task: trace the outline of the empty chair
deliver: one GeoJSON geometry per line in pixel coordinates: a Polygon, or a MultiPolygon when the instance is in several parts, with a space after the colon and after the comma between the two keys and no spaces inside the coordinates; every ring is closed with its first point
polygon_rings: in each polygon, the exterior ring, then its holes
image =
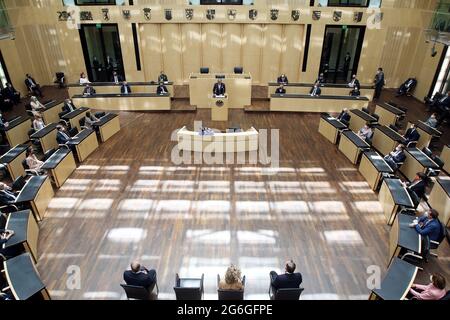
{"type": "Polygon", "coordinates": [[[243,72],[243,67],[234,67],[234,73],[237,74],[242,74],[243,72]]]}
{"type": "Polygon", "coordinates": [[[374,113],[372,115],[376,120],[378,123],[379,119],[379,115],[378,115],[374,113]]]}
{"type": "Polygon", "coordinates": [[[209,72],[209,68],[207,67],[201,67],[200,69],[200,73],[203,74],[208,74],[209,72]]]}
{"type": "Polygon", "coordinates": [[[178,274],[176,274],[176,280],[174,289],[176,296],[176,300],[202,300],[204,289],[203,285],[204,281],[204,274],[201,275],[201,278],[180,278],[178,274]]]}
{"type": "MultiPolygon", "coordinates": [[[[153,288],[155,287],[148,288],[141,286],[136,286],[124,284],[120,284],[121,286],[124,290],[126,294],[128,300],[132,299],[141,300],[151,300],[153,296],[152,297],[153,288]]],[[[159,289],[156,283],[155,282],[156,289],[157,287],[157,292],[156,297],[159,293],[159,289]]]]}
{"type": "MultiPolygon", "coordinates": [[[[244,300],[244,289],[241,290],[223,289],[218,288],[218,299],[221,300],[244,300]]],[[[243,276],[242,280],[242,284],[245,288],[245,276],[243,276]]],[[[217,283],[219,286],[220,279],[220,275],[217,275],[217,283]]]]}

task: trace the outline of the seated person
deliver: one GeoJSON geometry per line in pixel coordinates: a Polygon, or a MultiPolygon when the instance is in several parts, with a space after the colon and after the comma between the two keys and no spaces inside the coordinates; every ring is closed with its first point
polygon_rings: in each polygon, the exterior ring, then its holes
{"type": "Polygon", "coordinates": [[[270,271],[271,286],[276,290],[284,288],[298,288],[302,282],[302,277],[301,273],[294,273],[296,268],[296,264],[291,260],[286,262],[285,269],[285,273],[279,275],[274,271],[270,271]]]}
{"type": "Polygon", "coordinates": [[[226,290],[243,290],[244,288],[243,284],[242,283],[241,272],[239,268],[233,265],[232,265],[227,268],[224,279],[221,279],[218,285],[219,289],[226,290]]]}
{"type": "Polygon", "coordinates": [[[123,275],[124,280],[127,285],[139,286],[148,288],[152,286],[156,283],[156,271],[153,269],[149,270],[145,267],[140,265],[136,260],[130,264],[131,270],[126,270],[123,275]]]}
{"type": "Polygon", "coordinates": [[[89,84],[91,83],[86,76],[84,72],[83,71],[80,75],[79,84],[82,85],[89,84]]]}
{"type": "Polygon", "coordinates": [[[428,236],[430,240],[434,241],[438,241],[441,236],[442,228],[440,221],[438,219],[439,214],[436,210],[432,209],[425,214],[419,218],[417,222],[410,223],[410,227],[413,227],[422,237],[428,236]]]}
{"type": "Polygon", "coordinates": [[[433,112],[435,113],[432,113],[430,117],[429,117],[425,123],[427,125],[433,128],[437,128],[438,124],[437,115],[437,113],[433,112]]]}
{"type": "Polygon", "coordinates": [[[288,79],[285,74],[281,74],[277,79],[277,83],[280,84],[288,84],[288,79]]]}
{"type": "Polygon", "coordinates": [[[350,92],[350,96],[355,97],[359,97],[361,94],[359,87],[355,85],[351,91],[350,92]]]}
{"type": "Polygon", "coordinates": [[[87,127],[89,129],[94,129],[94,126],[92,126],[100,120],[96,117],[97,116],[92,115],[88,110],[85,115],[85,127],[87,127]]]}
{"type": "Polygon", "coordinates": [[[38,96],[43,97],[42,90],[41,92],[40,85],[28,74],[26,74],[25,84],[31,94],[32,93],[38,96]]]}
{"type": "Polygon", "coordinates": [[[121,89],[121,94],[128,94],[132,93],[131,89],[127,82],[125,80],[122,84],[121,89]]]}
{"type": "Polygon", "coordinates": [[[339,115],[338,114],[337,120],[347,122],[347,124],[350,120],[351,118],[351,114],[350,116],[348,108],[344,108],[339,115]]]}
{"type": "Polygon", "coordinates": [[[73,111],[77,109],[76,108],[71,99],[65,99],[63,107],[63,109],[62,109],[64,113],[68,113],[73,111]]]}
{"type": "MultiPolygon", "coordinates": [[[[12,230],[4,229],[0,229],[0,248],[2,248],[4,243],[5,243],[16,233],[12,230]]],[[[3,255],[3,252],[2,253],[3,255]]]]}
{"type": "Polygon", "coordinates": [[[315,83],[319,82],[319,84],[324,84],[325,82],[325,78],[324,73],[320,73],[318,77],[315,82],[315,83]]]}
{"type": "Polygon", "coordinates": [[[286,89],[285,89],[283,84],[281,85],[276,89],[275,94],[284,94],[286,93],[286,89]]]}
{"type": "Polygon", "coordinates": [[[225,84],[223,83],[221,79],[218,79],[218,82],[214,84],[213,91],[214,96],[224,96],[226,92],[225,84]]]}
{"type": "Polygon", "coordinates": [[[13,192],[11,187],[10,187],[4,183],[0,182],[0,204],[2,205],[6,205],[15,203],[16,199],[17,199],[17,195],[13,192]]]}
{"type": "Polygon", "coordinates": [[[166,86],[161,82],[160,82],[158,86],[156,91],[157,93],[157,94],[161,95],[168,94],[168,90],[166,86]]]}
{"type": "Polygon", "coordinates": [[[16,104],[20,103],[20,93],[13,87],[11,83],[6,83],[6,85],[2,92],[5,97],[9,99],[14,103],[12,104],[16,104]]]}
{"type": "Polygon", "coordinates": [[[168,78],[166,74],[165,75],[163,71],[161,71],[159,76],[158,77],[158,83],[162,83],[160,82],[166,83],[168,82],[168,78]]]}
{"type": "Polygon", "coordinates": [[[432,99],[427,101],[427,105],[430,107],[426,110],[429,111],[434,111],[445,112],[449,107],[450,109],[450,91],[449,91],[444,95],[443,95],[437,92],[433,97],[432,99]]]}
{"type": "Polygon", "coordinates": [[[414,78],[410,78],[404,82],[400,87],[397,92],[397,97],[400,96],[410,93],[415,87],[417,84],[417,80],[414,78]]]}
{"type": "Polygon", "coordinates": [[[414,192],[420,199],[424,199],[424,197],[426,192],[426,188],[429,183],[430,179],[426,174],[422,172],[418,172],[415,177],[413,181],[410,183],[404,183],[404,186],[408,188],[409,190],[414,192]]]}
{"type": "Polygon", "coordinates": [[[38,131],[45,127],[45,125],[42,118],[39,114],[36,114],[34,117],[33,123],[33,127],[35,131],[38,131]]]}
{"type": "Polygon", "coordinates": [[[356,76],[356,74],[353,74],[352,77],[352,79],[348,85],[351,88],[353,88],[357,86],[359,89],[360,87],[360,83],[356,76]]]}
{"type": "Polygon", "coordinates": [[[310,95],[313,97],[317,97],[321,95],[321,91],[320,84],[319,82],[316,82],[313,87],[312,87],[310,91],[310,95]]]}
{"type": "Polygon", "coordinates": [[[9,123],[3,115],[1,109],[0,112],[0,129],[3,130],[7,128],[8,128],[9,124],[9,123]]]}
{"type": "Polygon", "coordinates": [[[358,132],[357,135],[362,139],[366,141],[370,140],[370,137],[371,139],[373,133],[372,129],[369,124],[365,124],[358,132]]]}
{"type": "Polygon", "coordinates": [[[45,163],[41,161],[37,159],[37,158],[32,147],[29,147],[26,151],[26,163],[29,168],[29,169],[38,171],[39,172],[41,171],[41,167],[45,163]]]}
{"type": "Polygon", "coordinates": [[[96,94],[96,90],[91,86],[88,84],[86,84],[86,86],[84,90],[83,91],[83,95],[88,95],[86,96],[94,95],[96,94]]]}
{"type": "Polygon", "coordinates": [[[13,107],[13,103],[12,100],[7,97],[3,94],[3,91],[0,91],[0,109],[3,110],[9,110],[13,107]]]}
{"type": "Polygon", "coordinates": [[[399,144],[394,151],[390,152],[391,153],[383,158],[394,171],[398,169],[398,164],[404,162],[406,158],[406,156],[404,152],[404,145],[400,144],[399,144]]]}
{"type": "Polygon", "coordinates": [[[45,106],[34,96],[31,97],[30,106],[31,106],[33,115],[37,115],[41,116],[41,113],[39,113],[45,109],[45,106]]]}
{"type": "Polygon", "coordinates": [[[123,79],[121,75],[120,75],[115,71],[114,70],[112,76],[111,81],[117,84],[118,84],[123,81],[123,79]]]}
{"type": "Polygon", "coordinates": [[[418,141],[420,138],[420,134],[417,129],[415,124],[411,124],[410,128],[407,129],[403,137],[404,137],[406,141],[406,145],[411,142],[416,141],[418,141]]]}
{"type": "Polygon", "coordinates": [[[412,295],[412,299],[423,300],[439,300],[446,295],[446,280],[441,274],[435,273],[430,276],[430,283],[427,285],[413,284],[408,293],[412,295]]]}
{"type": "Polygon", "coordinates": [[[58,144],[65,144],[71,140],[71,138],[66,128],[63,126],[59,124],[56,126],[57,132],[56,139],[58,144]]]}

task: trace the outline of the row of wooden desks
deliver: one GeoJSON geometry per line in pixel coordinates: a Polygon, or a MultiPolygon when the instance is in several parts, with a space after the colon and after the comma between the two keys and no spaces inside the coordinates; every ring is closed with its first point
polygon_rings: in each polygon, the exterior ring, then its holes
{"type": "Polygon", "coordinates": [[[353,164],[357,164],[360,156],[363,151],[370,149],[370,145],[356,134],[352,131],[348,130],[342,132],[339,143],[339,149],[353,164]]]}
{"type": "Polygon", "coordinates": [[[67,145],[72,147],[76,154],[79,162],[83,162],[89,155],[97,149],[99,145],[95,131],[91,129],[84,129],[71,139],[67,144],[67,145]]]}
{"type": "Polygon", "coordinates": [[[42,221],[46,210],[48,206],[54,195],[54,191],[50,182],[50,178],[46,175],[40,176],[34,176],[30,178],[20,192],[16,199],[16,203],[20,204],[24,204],[28,206],[32,211],[37,222],[38,221],[42,221]]]}
{"type": "Polygon", "coordinates": [[[396,125],[397,122],[400,117],[405,115],[405,112],[393,106],[388,103],[377,103],[375,108],[375,112],[379,117],[378,122],[379,124],[387,126],[392,125],[396,125]]]}
{"type": "MultiPolygon", "coordinates": [[[[435,138],[439,138],[442,134],[441,132],[429,126],[423,122],[419,120],[420,121],[414,122],[414,123],[418,132],[420,135],[420,137],[417,143],[417,147],[421,149],[429,146],[432,139],[435,138]]],[[[410,121],[408,124],[408,128],[410,127],[412,123],[410,121]]]]}
{"type": "Polygon", "coordinates": [[[63,184],[76,168],[75,160],[73,154],[71,150],[67,148],[60,148],[43,164],[42,169],[46,170],[50,173],[57,188],[60,188],[63,184]]]}
{"type": "Polygon", "coordinates": [[[86,114],[89,110],[89,108],[85,107],[80,107],[71,112],[67,113],[60,118],[64,120],[70,124],[71,128],[75,128],[76,127],[80,132],[81,128],[81,127],[79,123],[80,119],[84,118],[86,114]]]}
{"type": "MultiPolygon", "coordinates": [[[[346,84],[337,84],[323,83],[320,87],[325,94],[332,95],[348,96],[350,91],[353,89],[346,84]]],[[[284,85],[287,94],[303,94],[305,95],[309,93],[314,84],[310,83],[289,83],[284,85]]],[[[367,85],[361,85],[360,90],[362,96],[367,98],[372,99],[374,92],[373,86],[367,85]]],[[[268,82],[268,97],[270,98],[273,93],[274,95],[276,90],[281,84],[275,82],[268,82]]]]}
{"type": "Polygon", "coordinates": [[[39,130],[30,136],[31,139],[35,140],[39,140],[43,153],[47,152],[49,150],[54,149],[58,147],[58,144],[56,139],[57,131],[56,126],[57,128],[57,123],[51,123],[39,130]]]}
{"type": "Polygon", "coordinates": [[[93,127],[98,128],[100,136],[100,139],[102,143],[106,141],[115,134],[120,131],[120,124],[119,117],[117,114],[109,113],[99,119],[99,122],[95,123],[93,127]]]}
{"type": "MultiPolygon", "coordinates": [[[[116,94],[121,92],[122,83],[106,82],[96,82],[89,84],[95,88],[97,94],[116,94]]],[[[128,82],[127,84],[130,86],[132,93],[144,93],[155,94],[158,86],[159,86],[159,82],[128,82]]],[[[82,95],[86,85],[81,85],[77,83],[72,84],[68,84],[69,96],[82,95]]],[[[170,97],[173,97],[174,93],[173,82],[166,82],[164,83],[169,93],[170,97]]]]}
{"type": "Polygon", "coordinates": [[[372,140],[372,146],[379,152],[384,156],[388,154],[395,149],[398,144],[405,144],[405,140],[402,135],[390,128],[385,126],[380,125],[376,125],[375,128],[372,140]]]}
{"type": "Polygon", "coordinates": [[[320,133],[329,141],[334,144],[337,144],[339,135],[339,132],[346,129],[346,125],[345,125],[335,118],[327,114],[322,114],[320,119],[319,126],[319,133],[320,133]]]}
{"type": "Polygon", "coordinates": [[[387,164],[383,157],[378,154],[377,152],[373,151],[365,151],[362,156],[359,168],[359,171],[363,176],[366,180],[370,186],[372,190],[377,190],[381,180],[383,174],[392,174],[393,172],[392,168],[387,164]]]}
{"type": "Polygon", "coordinates": [[[365,124],[370,123],[374,123],[378,120],[369,114],[359,109],[353,109],[349,111],[351,116],[349,123],[349,129],[355,132],[358,132],[365,124]]]}
{"type": "Polygon", "coordinates": [[[424,153],[420,150],[416,148],[405,148],[405,154],[406,158],[404,162],[399,169],[400,171],[410,182],[413,181],[416,174],[420,172],[425,173],[429,169],[439,169],[438,165],[424,153]]]}
{"type": "Polygon", "coordinates": [[[406,188],[400,179],[395,179],[390,178],[388,179],[384,179],[378,195],[379,202],[381,203],[387,224],[392,225],[399,211],[403,208],[413,208],[414,206],[411,198],[406,188]]]}
{"type": "Polygon", "coordinates": [[[19,177],[25,175],[25,170],[22,163],[26,158],[26,150],[28,149],[28,145],[21,144],[17,145],[2,156],[0,158],[0,163],[5,165],[13,181],[19,177]]]}
{"type": "Polygon", "coordinates": [[[41,112],[44,123],[48,125],[48,124],[55,123],[59,122],[59,116],[62,111],[62,110],[64,103],[63,101],[52,101],[44,105],[44,108],[41,112]]]}
{"type": "Polygon", "coordinates": [[[9,145],[12,147],[16,145],[25,143],[25,142],[29,141],[28,133],[32,126],[31,119],[27,116],[20,116],[8,122],[9,124],[7,128],[3,129],[4,132],[9,145]]]}

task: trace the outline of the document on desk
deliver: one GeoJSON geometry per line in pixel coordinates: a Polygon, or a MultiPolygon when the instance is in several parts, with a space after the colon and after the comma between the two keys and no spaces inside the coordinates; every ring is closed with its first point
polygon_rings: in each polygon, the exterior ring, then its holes
{"type": "Polygon", "coordinates": [[[370,156],[371,159],[376,160],[383,160],[383,157],[379,156],[381,155],[372,156],[374,155],[370,156]]]}

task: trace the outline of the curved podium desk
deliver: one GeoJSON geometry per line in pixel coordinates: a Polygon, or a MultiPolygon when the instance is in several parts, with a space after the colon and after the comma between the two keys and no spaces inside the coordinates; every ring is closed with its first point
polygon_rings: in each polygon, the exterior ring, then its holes
{"type": "Polygon", "coordinates": [[[177,132],[178,146],[178,150],[200,152],[214,152],[219,153],[230,152],[237,152],[258,151],[258,131],[252,127],[248,131],[229,133],[216,133],[213,135],[199,135],[199,133],[195,131],[190,131],[183,127],[177,132]]]}
{"type": "Polygon", "coordinates": [[[171,110],[171,99],[169,94],[143,93],[133,93],[131,94],[97,94],[88,96],[80,95],[74,95],[72,98],[74,105],[88,105],[90,108],[98,110],[119,111],[141,111],[164,110],[171,110]]]}

